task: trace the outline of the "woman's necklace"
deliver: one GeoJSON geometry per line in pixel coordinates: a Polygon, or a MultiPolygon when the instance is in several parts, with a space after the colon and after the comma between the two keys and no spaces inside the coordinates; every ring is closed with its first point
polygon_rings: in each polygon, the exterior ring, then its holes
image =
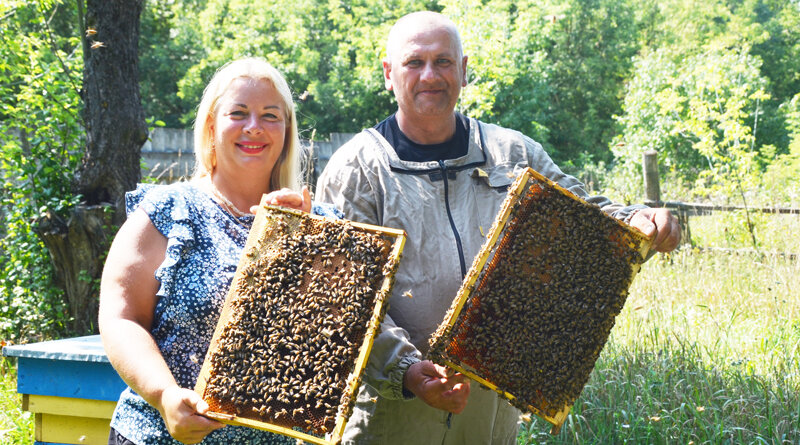
{"type": "Polygon", "coordinates": [[[221,202],[226,209],[235,217],[238,218],[246,216],[254,216],[253,214],[248,212],[244,212],[238,208],[217,189],[212,180],[210,175],[208,181],[210,185],[211,191],[214,197],[221,202]]]}

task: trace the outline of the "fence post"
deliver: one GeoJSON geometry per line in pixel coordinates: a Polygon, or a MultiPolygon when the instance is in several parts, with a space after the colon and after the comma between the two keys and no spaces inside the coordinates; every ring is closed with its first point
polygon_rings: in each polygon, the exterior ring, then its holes
{"type": "MultiPolygon", "coordinates": [[[[661,207],[665,205],[660,198],[660,183],[658,169],[658,162],[657,153],[654,149],[644,152],[642,157],[645,187],[645,204],[652,207],[661,207]]],[[[684,207],[680,206],[673,211],[681,227],[681,244],[692,244],[689,220],[689,211],[684,207]]]]}
{"type": "Polygon", "coordinates": [[[643,167],[645,187],[645,204],[656,207],[661,206],[660,193],[657,152],[654,150],[649,150],[643,153],[643,167]]]}

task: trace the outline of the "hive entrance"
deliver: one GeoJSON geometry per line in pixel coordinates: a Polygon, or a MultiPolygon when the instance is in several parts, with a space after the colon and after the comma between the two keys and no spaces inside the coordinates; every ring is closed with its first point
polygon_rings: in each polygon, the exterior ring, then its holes
{"type": "Polygon", "coordinates": [[[529,168],[513,185],[484,246],[473,264],[451,309],[432,338],[429,356],[434,361],[451,366],[503,395],[516,407],[536,414],[552,423],[556,432],[585,385],[627,296],[627,291],[649,245],[649,240],[640,232],[606,215],[597,207],[586,203],[529,168]]]}
{"type": "Polygon", "coordinates": [[[378,325],[383,317],[392,279],[405,237],[400,231],[326,219],[262,205],[257,214],[195,389],[208,402],[212,416],[231,423],[256,427],[312,441],[326,435],[335,442],[339,437],[352,408],[359,379],[378,325]]]}

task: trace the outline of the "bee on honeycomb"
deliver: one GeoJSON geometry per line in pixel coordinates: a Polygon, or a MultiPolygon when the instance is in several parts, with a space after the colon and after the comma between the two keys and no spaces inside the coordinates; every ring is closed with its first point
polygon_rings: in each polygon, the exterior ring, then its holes
{"type": "Polygon", "coordinates": [[[266,220],[259,243],[248,242],[244,258],[236,274],[201,374],[204,384],[198,387],[213,412],[286,428],[297,428],[319,436],[333,431],[339,416],[348,417],[355,398],[349,392],[357,388],[358,377],[355,366],[375,311],[390,294],[385,282],[393,276],[397,263],[391,252],[392,242],[386,236],[357,228],[347,222],[287,215],[276,209],[265,208],[266,220]]]}
{"type": "Polygon", "coordinates": [[[494,244],[487,242],[472,267],[453,306],[431,341],[430,359],[443,365],[454,366],[506,396],[512,404],[524,412],[532,411],[558,426],[559,416],[568,411],[584,387],[625,301],[631,281],[643,259],[640,252],[646,240],[643,234],[606,215],[598,208],[582,201],[538,175],[522,176],[523,185],[517,184],[520,195],[510,194],[507,201],[508,211],[506,218],[496,222],[492,230],[500,232],[494,244]]]}

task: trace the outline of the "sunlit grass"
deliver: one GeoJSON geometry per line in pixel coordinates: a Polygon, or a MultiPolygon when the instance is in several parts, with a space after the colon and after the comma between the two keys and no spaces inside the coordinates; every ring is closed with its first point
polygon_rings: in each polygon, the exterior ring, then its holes
{"type": "MultiPolygon", "coordinates": [[[[559,435],[549,436],[549,424],[536,417],[522,425],[519,443],[763,443],[767,444],[800,443],[800,261],[771,256],[743,255],[701,252],[685,249],[671,255],[658,255],[645,264],[631,287],[629,296],[588,384],[573,408],[559,435]]],[[[780,217],[783,221],[760,227],[773,250],[791,249],[798,253],[798,215],[795,219],[780,217]]],[[[715,234],[721,230],[720,218],[709,218],[693,224],[693,233],[715,234]]],[[[741,241],[724,247],[742,248],[741,241]]]]}
{"type": "Polygon", "coordinates": [[[4,358],[0,358],[0,444],[5,444],[26,445],[33,444],[34,432],[34,426],[33,417],[30,413],[22,411],[21,397],[16,390],[16,372],[14,367],[4,358]]]}
{"type": "MultiPolygon", "coordinates": [[[[710,215],[694,216],[689,218],[692,241],[696,246],[734,249],[745,248],[753,248],[751,232],[748,228],[747,217],[743,211],[735,212],[716,212],[710,215]]],[[[766,252],[780,252],[800,255],[800,214],[765,214],[753,212],[749,215],[758,248],[766,252]]]]}

